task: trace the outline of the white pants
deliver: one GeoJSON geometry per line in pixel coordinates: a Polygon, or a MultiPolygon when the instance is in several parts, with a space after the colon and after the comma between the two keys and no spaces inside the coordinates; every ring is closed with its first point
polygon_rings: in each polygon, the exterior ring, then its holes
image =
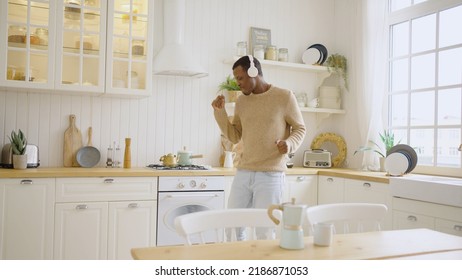
{"type": "MultiPolygon", "coordinates": [[[[238,170],[234,178],[232,185],[228,202],[228,208],[258,208],[267,209],[272,204],[281,204],[283,187],[285,187],[285,172],[258,172],[246,170],[238,170]]],[[[258,239],[265,239],[273,237],[268,235],[268,229],[257,229],[256,234],[258,239]]],[[[245,240],[245,233],[244,229],[237,229],[237,240],[245,240]]],[[[274,231],[269,234],[274,235],[274,231]]]]}

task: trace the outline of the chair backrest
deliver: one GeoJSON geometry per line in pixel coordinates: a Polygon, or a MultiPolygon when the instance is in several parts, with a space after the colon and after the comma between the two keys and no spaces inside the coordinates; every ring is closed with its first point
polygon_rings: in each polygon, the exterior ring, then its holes
{"type": "Polygon", "coordinates": [[[269,217],[266,209],[244,208],[246,209],[234,209],[212,210],[201,211],[187,214],[176,217],[174,222],[177,233],[185,238],[185,244],[190,245],[198,243],[199,244],[211,242],[223,242],[240,240],[235,232],[243,229],[247,233],[248,239],[274,239],[276,234],[277,227],[269,217]]]}
{"type": "Polygon", "coordinates": [[[332,204],[328,204],[318,205],[307,208],[306,213],[306,217],[307,221],[310,226],[311,233],[313,233],[313,226],[317,223],[330,223],[334,224],[335,233],[349,233],[356,232],[379,231],[381,230],[380,222],[382,222],[385,217],[388,210],[387,206],[383,204],[363,203],[336,203],[332,204]]]}

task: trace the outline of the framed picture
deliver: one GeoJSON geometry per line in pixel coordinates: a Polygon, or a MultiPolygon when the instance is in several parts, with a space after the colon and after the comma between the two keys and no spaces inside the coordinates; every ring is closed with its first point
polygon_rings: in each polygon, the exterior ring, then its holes
{"type": "Polygon", "coordinates": [[[264,49],[266,46],[271,45],[271,30],[267,29],[258,28],[254,27],[250,27],[249,53],[253,55],[255,45],[263,45],[264,49]]]}

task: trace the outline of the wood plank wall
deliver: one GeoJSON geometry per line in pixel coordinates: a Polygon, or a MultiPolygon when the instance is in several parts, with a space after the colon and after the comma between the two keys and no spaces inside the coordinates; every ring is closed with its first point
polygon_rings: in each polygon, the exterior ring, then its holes
{"type": "MultiPolygon", "coordinates": [[[[333,17],[335,0],[187,0],[185,41],[191,48],[193,54],[198,56],[201,62],[209,72],[209,76],[201,79],[192,79],[180,77],[154,77],[152,97],[142,99],[132,99],[31,92],[27,93],[9,89],[0,91],[0,146],[9,142],[7,136],[14,129],[22,129],[26,134],[30,142],[39,146],[41,166],[48,167],[63,166],[63,134],[69,123],[69,114],[77,115],[77,125],[83,134],[83,143],[87,143],[87,128],[93,126],[93,145],[101,150],[102,158],[98,166],[105,166],[107,148],[114,141],[120,142],[122,158],[125,137],[132,137],[132,166],[145,166],[146,164],[158,162],[159,157],[170,152],[175,153],[184,146],[196,153],[204,154],[205,158],[194,161],[200,164],[218,165],[218,159],[221,152],[220,133],[214,119],[210,103],[217,94],[217,86],[228,74],[232,74],[231,65],[223,63],[224,59],[229,59],[234,55],[236,42],[248,40],[249,26],[272,29],[272,43],[278,47],[288,47],[291,62],[301,62],[301,55],[307,46],[316,43],[323,43],[330,49],[335,49],[333,36],[334,30],[333,17]]],[[[264,76],[267,81],[281,87],[287,87],[296,92],[306,92],[311,99],[316,96],[316,75],[299,72],[264,68],[264,76]]],[[[156,9],[155,50],[160,49],[162,41],[161,29],[162,23],[161,1],[155,0],[156,9]]],[[[323,129],[316,126],[315,115],[304,113],[305,119],[309,131],[304,146],[296,156],[302,153],[318,130],[323,129]]]]}

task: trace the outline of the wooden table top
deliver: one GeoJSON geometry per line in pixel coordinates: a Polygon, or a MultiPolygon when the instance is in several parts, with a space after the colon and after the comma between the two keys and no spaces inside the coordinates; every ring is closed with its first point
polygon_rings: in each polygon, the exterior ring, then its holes
{"type": "MultiPolygon", "coordinates": [[[[386,259],[416,256],[426,254],[434,254],[429,256],[437,259],[440,253],[462,250],[462,237],[447,234],[427,229],[413,229],[409,230],[401,230],[334,235],[333,244],[327,247],[314,246],[312,237],[305,237],[305,248],[301,250],[287,250],[279,247],[279,240],[263,240],[184,246],[174,246],[139,248],[131,249],[132,258],[142,260],[173,260],[178,259],[201,260],[263,260],[267,259],[292,260],[353,260],[376,259],[386,259]]],[[[450,255],[456,258],[462,256],[460,254],[450,255]]]]}

